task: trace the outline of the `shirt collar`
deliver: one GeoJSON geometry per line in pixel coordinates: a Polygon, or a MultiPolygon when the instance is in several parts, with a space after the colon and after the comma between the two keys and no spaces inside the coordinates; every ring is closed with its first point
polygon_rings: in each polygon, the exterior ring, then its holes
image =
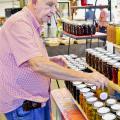
{"type": "Polygon", "coordinates": [[[24,11],[26,12],[33,24],[38,33],[40,34],[42,27],[37,20],[31,11],[26,7],[24,7],[23,10],[24,11]]]}

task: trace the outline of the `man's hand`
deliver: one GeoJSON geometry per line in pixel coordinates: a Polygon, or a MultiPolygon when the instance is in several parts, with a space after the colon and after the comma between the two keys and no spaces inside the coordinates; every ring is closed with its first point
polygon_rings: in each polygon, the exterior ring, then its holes
{"type": "Polygon", "coordinates": [[[94,73],[89,73],[88,72],[89,76],[88,82],[95,84],[99,89],[101,87],[103,90],[105,86],[106,88],[108,85],[109,80],[103,75],[97,72],[92,72],[94,73]]]}
{"type": "Polygon", "coordinates": [[[64,67],[67,67],[67,61],[63,56],[59,55],[58,56],[50,57],[50,61],[51,61],[64,67]]]}

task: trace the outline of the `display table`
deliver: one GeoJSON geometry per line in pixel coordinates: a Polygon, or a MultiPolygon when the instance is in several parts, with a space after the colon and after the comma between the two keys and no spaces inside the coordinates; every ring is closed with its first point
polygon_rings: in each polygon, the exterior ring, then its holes
{"type": "Polygon", "coordinates": [[[58,113],[59,111],[59,118],[56,119],[59,120],[57,119],[61,120],[87,120],[86,116],[85,115],[81,109],[80,110],[80,106],[78,109],[78,107],[75,103],[75,101],[74,101],[72,96],[69,91],[65,88],[61,88],[63,89],[58,89],[54,90],[51,92],[52,98],[56,106],[57,110],[58,113]]]}

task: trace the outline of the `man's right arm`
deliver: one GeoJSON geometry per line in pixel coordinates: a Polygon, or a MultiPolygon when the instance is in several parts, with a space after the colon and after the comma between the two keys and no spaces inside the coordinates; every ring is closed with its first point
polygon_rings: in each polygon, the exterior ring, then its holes
{"type": "Polygon", "coordinates": [[[49,59],[42,56],[37,56],[39,57],[35,57],[29,60],[29,63],[31,67],[35,72],[39,72],[39,73],[54,79],[58,79],[72,81],[79,81],[93,83],[97,85],[98,86],[104,86],[105,84],[105,79],[106,81],[107,83],[107,78],[106,80],[102,75],[103,79],[102,80],[101,76],[97,76],[99,75],[95,73],[85,73],[81,71],[77,72],[79,71],[76,71],[66,68],[60,66],[55,63],[50,61],[49,59]]]}

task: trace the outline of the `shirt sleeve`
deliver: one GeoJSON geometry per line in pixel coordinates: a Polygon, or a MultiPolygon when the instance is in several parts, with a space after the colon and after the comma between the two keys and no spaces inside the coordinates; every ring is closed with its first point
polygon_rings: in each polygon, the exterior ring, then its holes
{"type": "Polygon", "coordinates": [[[22,64],[32,58],[39,55],[39,56],[43,56],[42,55],[40,51],[40,49],[35,41],[34,31],[33,29],[27,22],[23,21],[18,21],[12,25],[9,29],[11,30],[9,32],[7,29],[8,44],[9,42],[10,48],[11,50],[13,55],[14,55],[15,60],[18,66],[22,64]]]}

